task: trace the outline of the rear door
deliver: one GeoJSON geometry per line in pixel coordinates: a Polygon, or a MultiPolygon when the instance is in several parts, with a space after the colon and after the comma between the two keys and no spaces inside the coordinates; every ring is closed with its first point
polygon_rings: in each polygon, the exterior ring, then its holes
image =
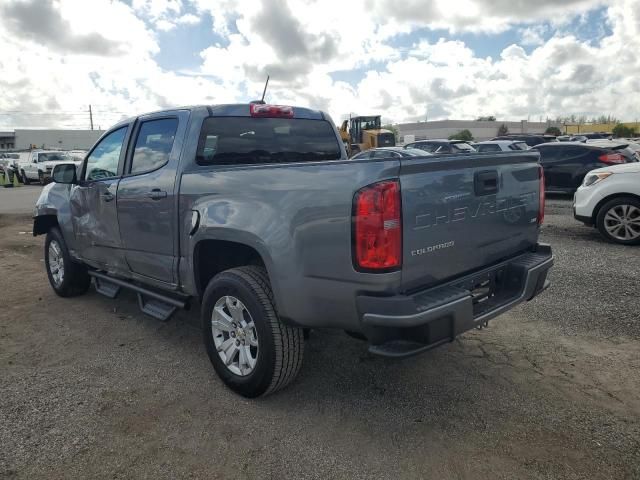
{"type": "Polygon", "coordinates": [[[127,263],[132,272],[166,283],[171,284],[175,282],[174,269],[177,256],[176,180],[176,174],[189,115],[188,111],[176,111],[150,115],[139,118],[134,130],[130,150],[127,156],[124,175],[118,187],[117,198],[118,220],[121,237],[127,263]]]}
{"type": "Polygon", "coordinates": [[[528,249],[537,243],[538,231],[537,218],[539,203],[539,171],[538,156],[534,154],[506,152],[480,155],[474,154],[455,155],[432,159],[424,158],[402,159],[400,175],[403,217],[403,258],[402,281],[405,289],[428,286],[489,265],[528,249]]]}

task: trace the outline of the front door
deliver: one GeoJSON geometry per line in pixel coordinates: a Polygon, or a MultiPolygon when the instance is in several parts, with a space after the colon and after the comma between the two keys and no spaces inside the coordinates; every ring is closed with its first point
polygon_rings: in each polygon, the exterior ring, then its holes
{"type": "Polygon", "coordinates": [[[178,111],[150,115],[139,118],[133,136],[133,147],[126,160],[125,173],[118,187],[118,218],[121,237],[127,263],[132,272],[169,284],[175,283],[174,273],[177,255],[177,223],[174,190],[176,183],[176,173],[183,139],[188,118],[188,112],[178,111]]]}
{"type": "Polygon", "coordinates": [[[111,270],[121,270],[124,264],[117,215],[116,195],[125,155],[129,126],[125,125],[114,130],[101,139],[85,159],[79,184],[72,188],[70,200],[76,247],[81,257],[96,264],[107,266],[111,270]]]}

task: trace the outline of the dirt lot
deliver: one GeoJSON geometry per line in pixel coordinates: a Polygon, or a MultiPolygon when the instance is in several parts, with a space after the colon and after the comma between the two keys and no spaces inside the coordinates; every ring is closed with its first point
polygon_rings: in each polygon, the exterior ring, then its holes
{"type": "Polygon", "coordinates": [[[314,331],[306,345],[305,363],[299,379],[287,389],[263,400],[249,401],[230,393],[215,376],[201,343],[196,313],[182,312],[165,325],[141,314],[130,293],[112,301],[92,292],[71,301],[55,297],[47,282],[42,263],[42,238],[31,238],[29,217],[0,214],[0,256],[4,268],[0,288],[0,478],[312,478],[603,479],[640,478],[640,295],[640,250],[605,244],[595,232],[572,221],[568,199],[549,200],[543,239],[552,244],[557,254],[551,289],[535,300],[491,322],[488,330],[467,333],[453,343],[416,358],[396,362],[368,355],[364,345],[340,332],[314,331]]]}

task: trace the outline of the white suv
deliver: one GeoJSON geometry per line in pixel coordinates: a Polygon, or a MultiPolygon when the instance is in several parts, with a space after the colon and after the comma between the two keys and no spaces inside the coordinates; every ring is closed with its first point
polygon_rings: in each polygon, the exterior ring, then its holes
{"type": "Polygon", "coordinates": [[[583,183],[575,193],[573,208],[575,218],[589,226],[596,226],[604,237],[613,242],[628,245],[640,245],[640,163],[635,162],[592,170],[585,177],[583,183]]]}

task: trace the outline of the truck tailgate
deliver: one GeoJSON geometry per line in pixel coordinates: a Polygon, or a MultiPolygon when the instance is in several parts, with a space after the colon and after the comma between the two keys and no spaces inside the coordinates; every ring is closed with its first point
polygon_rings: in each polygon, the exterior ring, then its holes
{"type": "Polygon", "coordinates": [[[402,287],[405,291],[434,284],[492,264],[533,247],[537,243],[540,181],[538,153],[518,152],[514,153],[466,154],[401,160],[400,176],[403,219],[403,254],[402,287]]]}

